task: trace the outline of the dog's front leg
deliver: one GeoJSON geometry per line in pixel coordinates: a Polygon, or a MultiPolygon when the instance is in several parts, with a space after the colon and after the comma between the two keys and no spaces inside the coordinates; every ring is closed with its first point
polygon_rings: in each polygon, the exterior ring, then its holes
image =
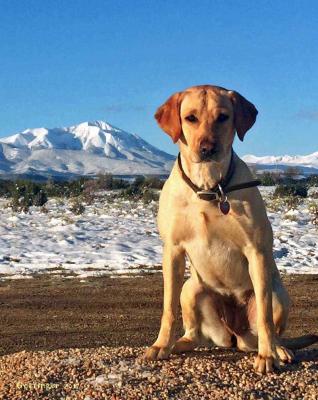
{"type": "Polygon", "coordinates": [[[175,342],[175,332],[178,308],[184,275],[185,265],[185,256],[184,251],[180,246],[172,244],[165,244],[163,251],[163,268],[164,290],[164,295],[163,312],[161,322],[161,326],[158,337],[154,344],[145,351],[144,358],[149,360],[164,359],[168,357],[175,342]]]}
{"type": "Polygon", "coordinates": [[[274,366],[278,368],[279,366],[279,359],[276,348],[273,318],[272,299],[272,264],[274,261],[272,256],[269,251],[265,249],[249,248],[246,254],[249,264],[249,271],[254,289],[257,313],[258,347],[258,354],[255,359],[254,367],[257,372],[264,373],[272,371],[274,366]]]}

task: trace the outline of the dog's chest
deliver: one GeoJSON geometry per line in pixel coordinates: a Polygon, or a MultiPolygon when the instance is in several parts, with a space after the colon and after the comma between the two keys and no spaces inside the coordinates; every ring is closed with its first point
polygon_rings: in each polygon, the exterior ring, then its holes
{"type": "Polygon", "coordinates": [[[191,264],[201,277],[209,286],[214,287],[235,288],[242,283],[243,286],[250,281],[248,271],[247,261],[241,250],[244,239],[244,234],[232,210],[227,216],[223,214],[217,204],[187,209],[187,214],[192,216],[191,219],[187,218],[187,227],[186,232],[191,232],[191,234],[184,238],[183,244],[191,264]]]}

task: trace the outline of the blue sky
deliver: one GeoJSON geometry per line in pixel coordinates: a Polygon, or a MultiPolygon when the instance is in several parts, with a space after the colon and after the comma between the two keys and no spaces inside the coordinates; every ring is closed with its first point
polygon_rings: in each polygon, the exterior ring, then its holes
{"type": "Polygon", "coordinates": [[[70,0],[0,0],[0,90],[1,96],[0,119],[0,136],[6,136],[29,127],[47,127],[66,126],[88,120],[102,119],[130,132],[135,132],[159,148],[175,154],[177,149],[156,124],[153,115],[157,107],[172,93],[196,84],[215,84],[236,90],[253,102],[259,110],[259,118],[243,143],[236,140],[235,147],[239,154],[307,154],[318,150],[318,1],[194,1],[132,0],[128,1],[70,0]]]}

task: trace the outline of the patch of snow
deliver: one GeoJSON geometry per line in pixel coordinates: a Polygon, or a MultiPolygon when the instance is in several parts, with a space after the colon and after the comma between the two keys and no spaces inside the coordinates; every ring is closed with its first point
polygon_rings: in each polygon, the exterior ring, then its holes
{"type": "MultiPolygon", "coordinates": [[[[115,192],[104,192],[93,204],[87,205],[82,215],[74,215],[69,210],[69,204],[67,200],[63,202],[52,199],[46,204],[47,213],[41,212],[39,208],[33,207],[29,213],[15,213],[5,205],[8,200],[0,199],[0,279],[12,279],[25,278],[44,273],[74,277],[82,279],[92,276],[132,276],[160,271],[162,260],[162,245],[157,231],[156,218],[158,204],[154,202],[146,205],[139,201],[131,201],[120,199],[115,192]]],[[[318,227],[311,223],[311,216],[308,210],[309,203],[317,200],[308,198],[294,210],[267,211],[274,231],[274,256],[279,269],[287,273],[318,273],[318,227]]],[[[269,201],[273,188],[261,187],[262,196],[269,201]]]]}

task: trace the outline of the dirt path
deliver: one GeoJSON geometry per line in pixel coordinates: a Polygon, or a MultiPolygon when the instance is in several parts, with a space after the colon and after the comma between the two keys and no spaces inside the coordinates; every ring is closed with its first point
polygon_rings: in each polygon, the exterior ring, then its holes
{"type": "MultiPolygon", "coordinates": [[[[159,328],[162,299],[162,279],[160,275],[139,278],[92,278],[83,283],[76,279],[66,279],[47,276],[34,279],[5,282],[0,282],[0,355],[23,350],[49,350],[72,347],[125,346],[143,346],[151,343],[155,338],[159,328]]],[[[288,275],[284,279],[293,303],[286,335],[296,335],[318,331],[318,275],[288,275]]]]}

